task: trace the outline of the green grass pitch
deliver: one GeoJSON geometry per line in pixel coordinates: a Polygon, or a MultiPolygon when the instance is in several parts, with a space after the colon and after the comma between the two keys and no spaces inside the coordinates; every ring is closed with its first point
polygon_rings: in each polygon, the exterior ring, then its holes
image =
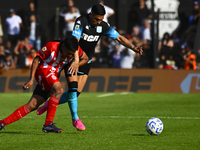
{"type": "MultiPolygon", "coordinates": [[[[86,127],[86,131],[77,131],[72,125],[69,108],[67,103],[58,106],[58,107],[54,121],[57,127],[62,128],[63,132],[58,134],[52,133],[42,133],[42,127],[45,121],[46,113],[40,116],[37,115],[35,111],[29,114],[20,120],[5,127],[0,133],[0,150],[66,150],[189,150],[200,150],[200,94],[175,94],[131,93],[82,93],[78,99],[78,113],[86,127]],[[164,125],[164,130],[160,135],[154,136],[148,134],[145,129],[145,124],[150,117],[157,117],[161,119],[164,125]]],[[[29,101],[32,93],[0,93],[0,120],[11,114],[16,109],[29,101]]]]}

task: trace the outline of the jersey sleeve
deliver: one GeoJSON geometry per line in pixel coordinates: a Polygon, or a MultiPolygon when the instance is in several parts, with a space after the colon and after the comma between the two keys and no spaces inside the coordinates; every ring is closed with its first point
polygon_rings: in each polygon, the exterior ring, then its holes
{"type": "Polygon", "coordinates": [[[74,27],[72,32],[72,36],[74,36],[78,38],[79,40],[81,37],[82,32],[83,30],[83,25],[82,27],[81,22],[79,18],[75,21],[74,27]]]}
{"type": "Polygon", "coordinates": [[[82,57],[83,53],[83,51],[79,45],[79,57],[82,57]]]}
{"type": "Polygon", "coordinates": [[[108,37],[110,37],[114,39],[115,40],[119,35],[119,33],[110,26],[107,31],[106,31],[104,35],[108,37]]]}
{"type": "Polygon", "coordinates": [[[47,57],[48,59],[51,54],[51,46],[50,48],[48,43],[40,49],[37,53],[37,57],[38,56],[43,60],[47,59],[47,57]]]}

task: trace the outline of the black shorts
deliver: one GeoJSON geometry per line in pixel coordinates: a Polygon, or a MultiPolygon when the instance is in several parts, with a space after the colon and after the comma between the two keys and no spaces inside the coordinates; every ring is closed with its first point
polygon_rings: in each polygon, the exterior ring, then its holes
{"type": "MultiPolygon", "coordinates": [[[[80,67],[79,68],[78,75],[88,75],[91,68],[91,63],[89,63],[84,65],[80,67]]],[[[64,68],[65,75],[66,77],[71,76],[71,75],[68,70],[69,66],[70,65],[66,65],[64,68]]]]}
{"type": "Polygon", "coordinates": [[[37,84],[34,90],[33,95],[38,95],[42,97],[46,100],[51,96],[51,92],[49,91],[43,91],[39,85],[37,84]]]}

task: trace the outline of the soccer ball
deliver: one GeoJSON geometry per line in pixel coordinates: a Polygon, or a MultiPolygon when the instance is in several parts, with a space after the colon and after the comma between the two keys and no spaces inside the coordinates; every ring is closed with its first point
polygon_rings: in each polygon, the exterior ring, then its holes
{"type": "Polygon", "coordinates": [[[162,121],[158,118],[154,118],[156,117],[152,118],[151,118],[147,121],[146,126],[146,130],[149,134],[153,135],[157,135],[161,133],[163,130],[163,125],[162,121]]]}

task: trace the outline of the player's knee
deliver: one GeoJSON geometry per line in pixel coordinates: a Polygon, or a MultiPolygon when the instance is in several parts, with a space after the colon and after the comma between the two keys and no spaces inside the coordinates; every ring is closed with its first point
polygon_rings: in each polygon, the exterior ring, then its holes
{"type": "Polygon", "coordinates": [[[63,88],[59,88],[58,93],[60,93],[62,95],[64,93],[64,89],[63,88]]]}
{"type": "Polygon", "coordinates": [[[29,110],[32,111],[36,110],[37,108],[37,102],[36,101],[32,101],[27,104],[29,110]]]}
{"type": "Polygon", "coordinates": [[[78,87],[78,82],[76,81],[75,81],[68,83],[69,92],[70,91],[77,91],[78,87]]]}
{"type": "Polygon", "coordinates": [[[61,87],[62,88],[57,89],[55,93],[53,93],[54,96],[60,99],[63,93],[64,93],[64,89],[61,87]]]}

